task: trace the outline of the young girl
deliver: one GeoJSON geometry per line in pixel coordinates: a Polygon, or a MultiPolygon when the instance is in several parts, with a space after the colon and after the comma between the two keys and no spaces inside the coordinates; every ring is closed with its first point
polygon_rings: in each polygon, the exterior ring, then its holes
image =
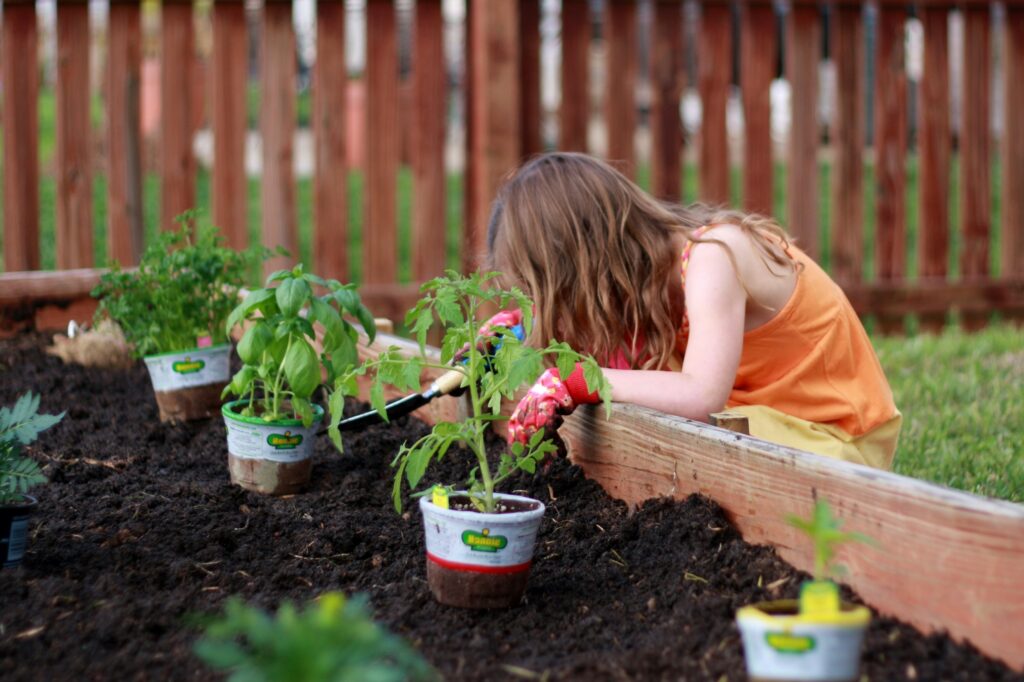
{"type": "MultiPolygon", "coordinates": [[[[611,384],[613,401],[629,402],[700,421],[725,408],[747,415],[752,436],[821,454],[885,469],[891,466],[901,421],[892,393],[864,329],[840,288],[768,218],[738,213],[715,213],[703,207],[684,207],[657,201],[607,164],[583,154],[555,153],[536,157],[518,170],[501,188],[494,204],[488,232],[489,268],[502,272],[507,284],[519,286],[535,301],[534,327],[528,341],[542,346],[553,337],[597,358],[611,384]]],[[[595,402],[578,370],[564,380],[555,369],[548,369],[518,406],[509,424],[509,440],[524,441],[538,429],[553,428],[580,403],[595,402]]],[[[507,311],[495,324],[513,323],[507,311]]]]}

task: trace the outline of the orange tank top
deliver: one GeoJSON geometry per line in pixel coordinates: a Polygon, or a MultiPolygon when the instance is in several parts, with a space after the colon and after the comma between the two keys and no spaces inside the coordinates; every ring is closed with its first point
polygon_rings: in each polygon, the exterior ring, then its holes
{"type": "MultiPolygon", "coordinates": [[[[834,425],[853,436],[862,435],[893,418],[897,413],[891,389],[865,330],[841,288],[809,257],[796,247],[790,246],[788,252],[801,266],[793,294],[782,309],[768,322],[745,333],[738,371],[728,401],[728,406],[763,405],[811,422],[834,425]]],[[[689,323],[685,317],[677,341],[677,349],[684,355],[689,323]]],[[[681,257],[681,272],[684,288],[686,267],[693,242],[688,242],[681,257]]]]}

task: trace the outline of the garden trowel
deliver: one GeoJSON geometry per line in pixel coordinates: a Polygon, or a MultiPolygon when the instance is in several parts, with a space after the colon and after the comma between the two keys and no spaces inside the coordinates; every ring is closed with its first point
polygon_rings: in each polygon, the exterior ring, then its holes
{"type": "MultiPolygon", "coordinates": [[[[404,416],[431,402],[434,398],[449,394],[459,388],[465,375],[462,371],[450,370],[436,379],[427,390],[394,400],[386,405],[385,411],[387,415],[388,421],[404,416]]],[[[342,420],[339,424],[339,430],[344,431],[356,430],[376,424],[384,422],[382,416],[375,410],[371,410],[342,420]]]]}

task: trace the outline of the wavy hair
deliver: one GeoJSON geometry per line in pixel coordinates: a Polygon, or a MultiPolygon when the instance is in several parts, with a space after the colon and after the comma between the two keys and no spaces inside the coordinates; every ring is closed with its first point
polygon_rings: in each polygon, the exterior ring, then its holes
{"type": "Polygon", "coordinates": [[[679,255],[674,245],[679,234],[692,241],[716,243],[725,248],[735,268],[736,262],[727,245],[713,238],[693,238],[693,232],[702,225],[727,223],[739,225],[760,249],[762,261],[793,269],[797,264],[784,252],[790,241],[780,226],[769,218],[699,205],[684,206],[657,200],[605,162],[584,154],[559,152],[534,157],[515,172],[502,185],[493,204],[487,232],[488,268],[502,273],[503,285],[516,285],[535,300],[534,326],[528,343],[545,346],[552,338],[569,343],[573,348],[593,354],[604,365],[623,354],[632,368],[666,368],[676,348],[676,340],[684,309],[683,297],[669,285],[679,277],[679,255]]]}

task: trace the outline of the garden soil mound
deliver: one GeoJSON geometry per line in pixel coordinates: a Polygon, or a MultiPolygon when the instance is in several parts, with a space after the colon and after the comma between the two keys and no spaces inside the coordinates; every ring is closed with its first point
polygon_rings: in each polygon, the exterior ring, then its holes
{"type": "MultiPolygon", "coordinates": [[[[145,368],[101,370],[67,366],[42,351],[48,339],[32,334],[0,343],[0,404],[10,405],[26,389],[42,393],[43,411],[68,413],[30,449],[52,481],[37,491],[40,504],[23,568],[0,572],[0,676],[5,680],[217,680],[190,652],[197,633],[188,624],[189,614],[217,611],[232,593],[271,609],[285,599],[302,603],[327,590],[368,593],[376,618],[412,642],[449,680],[554,679],[743,680],[745,675],[739,635],[733,620],[737,607],[758,600],[795,596],[802,577],[767,548],[746,545],[712,502],[696,496],[682,502],[654,500],[632,513],[564,460],[555,461],[545,474],[516,481],[509,489],[534,496],[548,505],[529,587],[521,607],[481,613],[436,605],[426,584],[420,513],[406,498],[406,513],[397,515],[391,505],[391,461],[402,442],[426,433],[423,423],[407,419],[347,436],[344,456],[332,452],[325,437],[319,443],[310,491],[280,500],[244,491],[228,482],[224,425],[217,419],[185,425],[161,425],[145,368]]],[[[1024,680],[968,647],[937,635],[925,636],[893,620],[875,617],[866,642],[863,671],[868,680],[1024,680]]],[[[452,452],[437,474],[450,481],[469,470],[466,457],[452,452]]]]}

